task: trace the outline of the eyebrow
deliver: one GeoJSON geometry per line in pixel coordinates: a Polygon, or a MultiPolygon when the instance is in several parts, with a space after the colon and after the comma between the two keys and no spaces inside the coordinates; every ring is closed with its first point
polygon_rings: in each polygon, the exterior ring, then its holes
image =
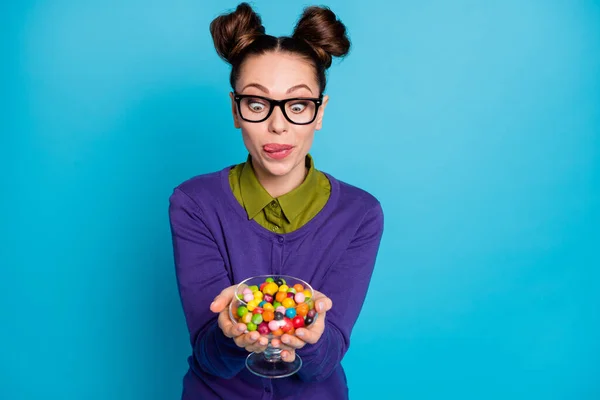
{"type": "MultiPolygon", "coordinates": [[[[254,87],[262,91],[267,94],[269,93],[269,90],[264,86],[257,83],[251,83],[247,85],[242,89],[242,92],[246,89],[250,87],[254,87]]],[[[311,89],[305,84],[300,84],[292,87],[287,90],[286,93],[288,94],[294,91],[302,88],[306,88],[311,94],[313,93],[311,89]]]]}

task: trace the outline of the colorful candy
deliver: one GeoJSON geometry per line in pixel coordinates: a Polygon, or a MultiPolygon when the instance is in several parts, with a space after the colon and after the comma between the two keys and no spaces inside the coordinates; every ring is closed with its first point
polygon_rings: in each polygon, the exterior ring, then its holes
{"type": "Polygon", "coordinates": [[[290,319],[295,317],[297,313],[296,309],[294,308],[288,308],[286,311],[285,316],[290,319]]]}
{"type": "Polygon", "coordinates": [[[245,288],[236,297],[240,302],[235,310],[231,311],[238,322],[244,323],[249,331],[257,330],[262,335],[282,336],[284,333],[293,334],[297,328],[308,326],[313,323],[316,317],[316,312],[310,290],[305,288],[302,284],[297,283],[291,286],[282,278],[268,278],[259,285],[253,285],[245,288]]]}
{"type": "Polygon", "coordinates": [[[270,331],[267,323],[265,322],[264,322],[260,324],[257,329],[260,334],[263,335],[267,335],[269,332],[270,331]]]}
{"type": "Polygon", "coordinates": [[[293,327],[295,328],[299,328],[305,326],[305,323],[304,318],[300,317],[302,316],[297,316],[292,319],[293,327]]]}

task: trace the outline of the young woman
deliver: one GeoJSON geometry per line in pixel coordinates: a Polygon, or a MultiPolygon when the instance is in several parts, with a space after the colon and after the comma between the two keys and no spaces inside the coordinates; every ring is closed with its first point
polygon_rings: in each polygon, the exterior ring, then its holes
{"type": "Polygon", "coordinates": [[[193,350],[188,360],[189,370],[184,378],[183,399],[345,399],[349,397],[346,377],[341,362],[349,346],[351,333],[366,296],[383,230],[383,214],[379,201],[368,193],[316,169],[309,153],[315,130],[321,129],[328,96],[323,94],[326,86],[325,71],[331,66],[332,56],[346,56],[350,46],[345,27],[329,9],[320,7],[306,8],[291,37],[274,37],[266,34],[260,18],[247,3],[241,3],[233,13],[220,16],[211,23],[210,29],[218,54],[232,65],[230,81],[233,91],[230,95],[234,125],[240,129],[249,154],[246,162],[188,179],[173,190],[169,210],[178,285],[193,350]],[[268,341],[256,331],[245,333],[245,325],[237,326],[230,321],[228,309],[236,284],[249,277],[264,274],[296,276],[311,284],[316,291],[314,299],[319,316],[313,326],[296,329],[296,335],[285,335],[271,344],[282,349],[283,361],[293,361],[296,354],[302,356],[303,366],[295,375],[280,379],[260,379],[244,367],[249,352],[262,352],[268,341]]]}

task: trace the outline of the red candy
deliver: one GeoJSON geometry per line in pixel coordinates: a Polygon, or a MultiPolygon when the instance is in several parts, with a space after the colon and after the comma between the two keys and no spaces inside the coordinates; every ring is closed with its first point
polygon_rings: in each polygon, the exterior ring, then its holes
{"type": "Polygon", "coordinates": [[[252,312],[254,314],[262,314],[264,310],[264,309],[260,307],[256,307],[252,312]]]}
{"type": "Polygon", "coordinates": [[[284,325],[282,327],[281,325],[281,330],[287,333],[288,332],[295,328],[294,327],[292,320],[286,317],[283,321],[284,321],[284,325]]]}
{"type": "Polygon", "coordinates": [[[265,335],[269,334],[270,330],[269,331],[268,323],[264,322],[262,322],[258,327],[257,329],[260,334],[265,335]]]}
{"type": "Polygon", "coordinates": [[[297,316],[292,319],[292,321],[293,327],[296,328],[296,329],[304,326],[304,320],[301,316],[297,316]]]}

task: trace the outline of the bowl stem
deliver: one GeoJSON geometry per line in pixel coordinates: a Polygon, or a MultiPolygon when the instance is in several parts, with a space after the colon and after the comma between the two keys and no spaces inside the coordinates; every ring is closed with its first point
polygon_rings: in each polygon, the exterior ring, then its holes
{"type": "Polygon", "coordinates": [[[271,346],[271,342],[270,339],[267,347],[263,353],[265,360],[269,362],[281,362],[282,360],[281,354],[282,350],[283,349],[273,347],[271,346]]]}

